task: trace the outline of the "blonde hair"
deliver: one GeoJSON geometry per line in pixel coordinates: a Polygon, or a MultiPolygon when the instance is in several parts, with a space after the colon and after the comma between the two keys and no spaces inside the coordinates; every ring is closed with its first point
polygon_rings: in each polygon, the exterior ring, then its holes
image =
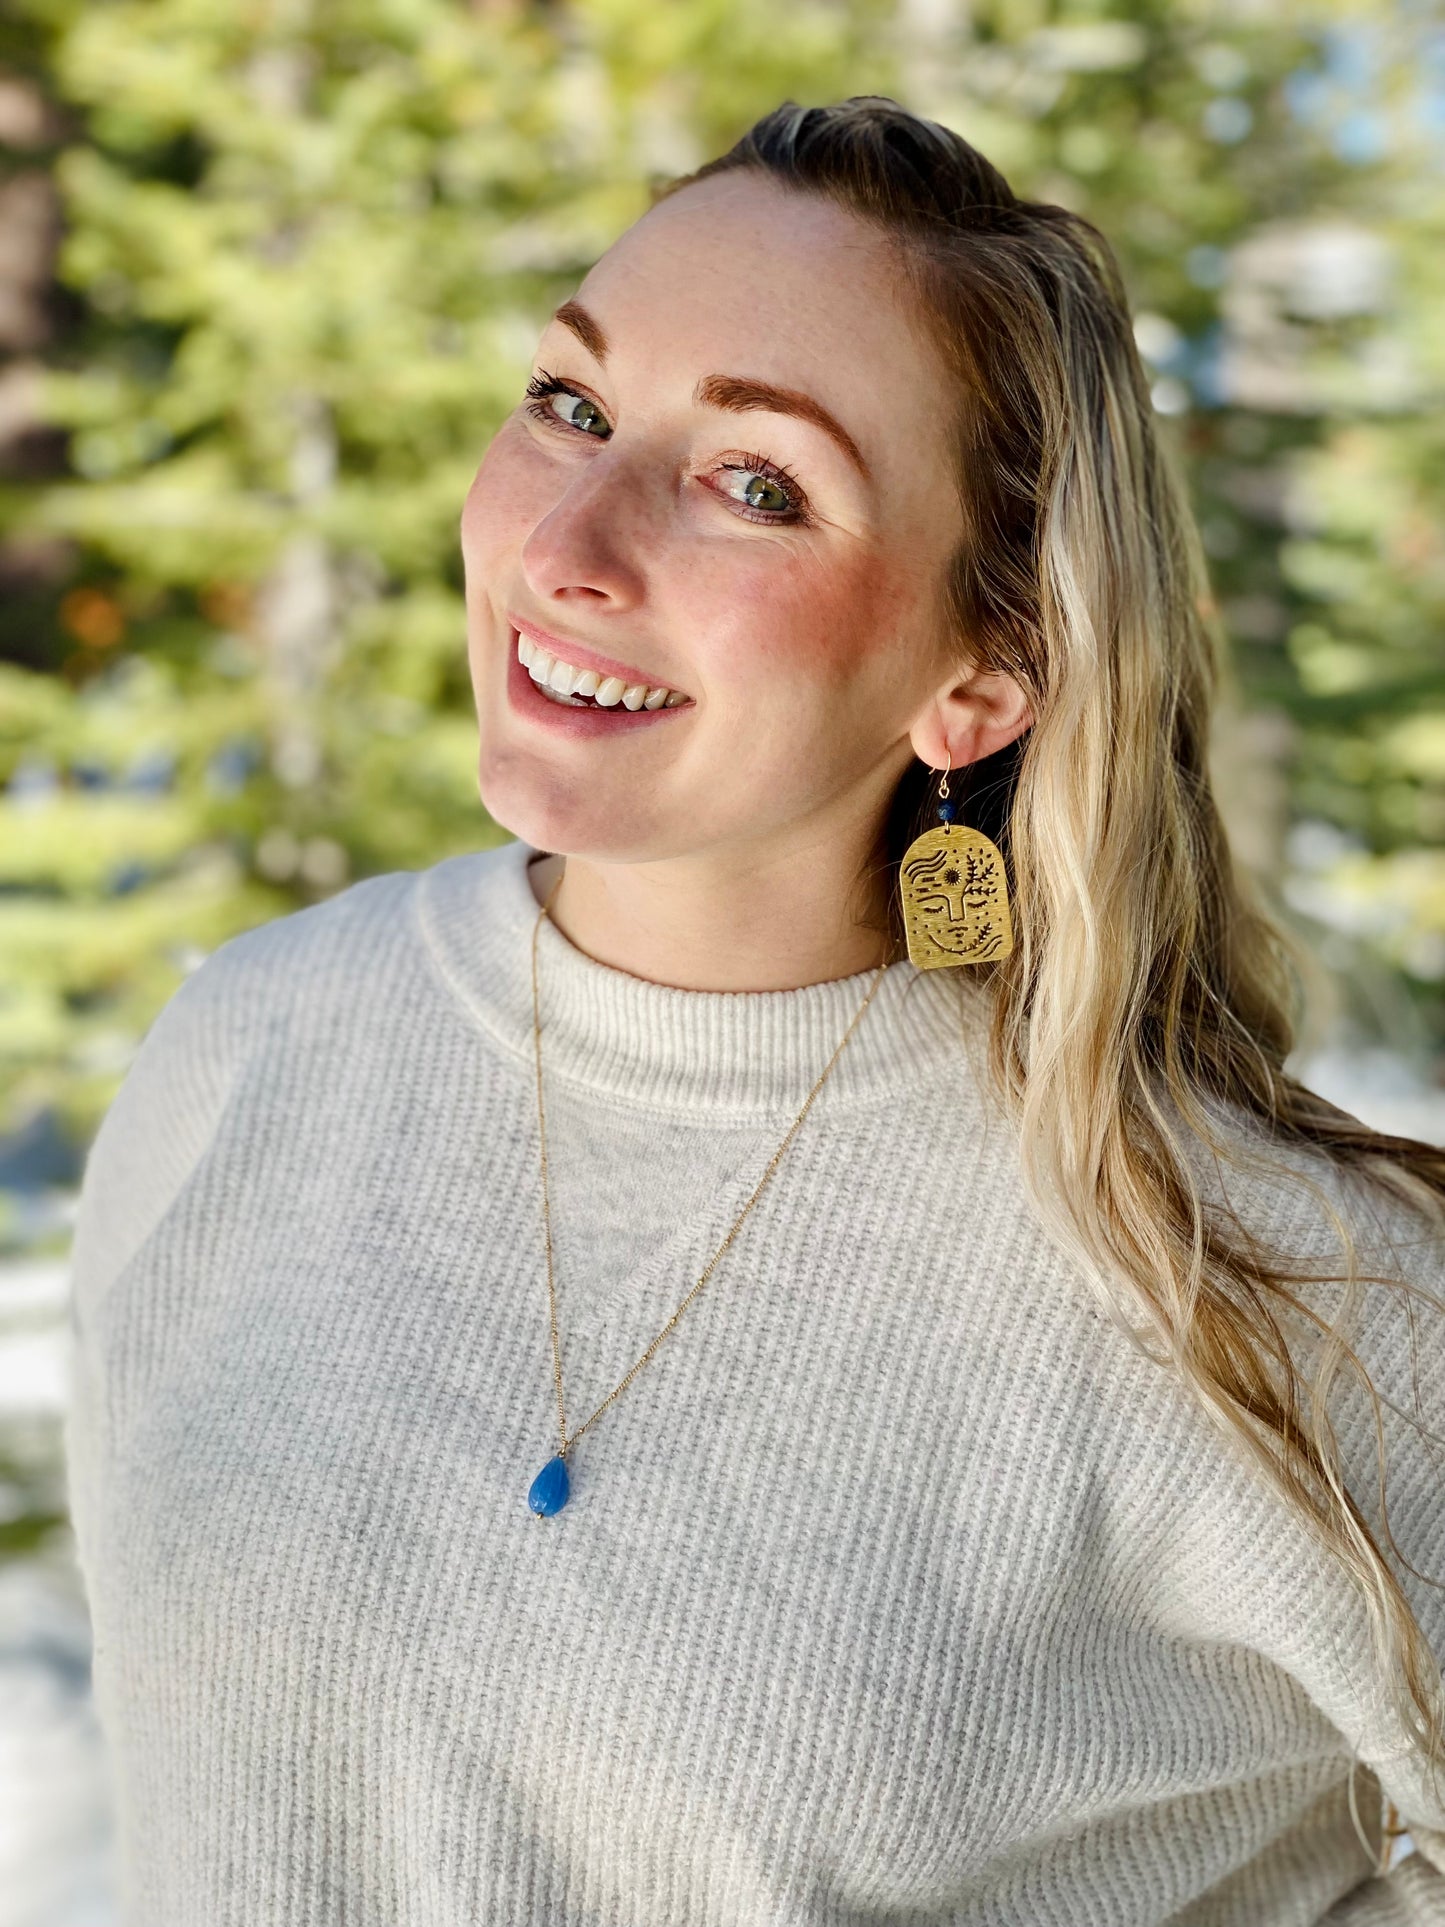
{"type": "MultiPolygon", "coordinates": [[[[654,191],[654,202],[712,174],[743,167],[841,204],[881,229],[955,379],[958,490],[965,530],[945,588],[961,661],[1010,673],[1027,693],[1035,720],[995,786],[997,830],[1011,867],[1017,949],[985,972],[993,993],[992,1070],[1017,1122],[1026,1176],[1043,1218],[1083,1265],[1115,1323],[1153,1361],[1173,1368],[1228,1437],[1238,1441],[1361,1590],[1396,1714],[1434,1773],[1445,1759],[1440,1667],[1340,1468],[1325,1400],[1343,1358],[1360,1378],[1374,1410],[1384,1534],[1400,1558],[1384,1505],[1380,1396],[1343,1330],[1367,1279],[1445,1304],[1395,1274],[1362,1274],[1352,1226],[1302,1166],[1311,1162],[1418,1212],[1432,1235],[1445,1228],[1445,1150],[1372,1130],[1306,1089],[1283,1069],[1294,1033],[1291,948],[1236,872],[1207,774],[1208,734],[1223,645],[1186,485],[1159,435],[1116,258],[1101,232],[1073,211],[1017,198],[999,171],[957,134],[875,95],[823,107],[779,106],[718,159],[654,191]],[[1193,1164],[1200,1150],[1227,1165],[1285,1172],[1307,1187],[1341,1244],[1343,1271],[1294,1269],[1234,1218],[1207,1211],[1193,1164]],[[1307,1385],[1287,1345],[1278,1308],[1302,1315],[1324,1338],[1317,1373],[1307,1385]],[[1340,1323],[1329,1326],[1290,1287],[1315,1281],[1345,1284],[1340,1323]]],[[[884,837],[892,866],[924,824],[931,772],[916,759],[899,786],[884,837]]],[[[889,922],[897,953],[905,941],[894,892],[889,922]]]]}

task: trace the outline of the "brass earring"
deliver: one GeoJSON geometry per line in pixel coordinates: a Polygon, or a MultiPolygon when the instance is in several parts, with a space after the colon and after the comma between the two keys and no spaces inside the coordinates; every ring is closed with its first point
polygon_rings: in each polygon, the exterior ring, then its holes
{"type": "Polygon", "coordinates": [[[899,884],[909,958],[920,969],[1001,960],[1013,951],[1013,939],[1003,857],[994,843],[979,830],[954,823],[959,803],[949,798],[946,767],[941,773],[937,811],[939,826],[927,829],[907,848],[900,865],[899,884]]]}

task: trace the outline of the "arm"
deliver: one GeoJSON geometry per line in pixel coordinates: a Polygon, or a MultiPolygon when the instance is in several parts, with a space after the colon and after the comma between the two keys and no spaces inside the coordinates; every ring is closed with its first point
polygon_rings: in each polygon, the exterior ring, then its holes
{"type": "MultiPolygon", "coordinates": [[[[1382,1529],[1373,1419],[1366,1398],[1350,1377],[1339,1433],[1347,1483],[1396,1573],[1436,1660],[1445,1663],[1445,1457],[1437,1444],[1445,1411],[1445,1313],[1425,1301],[1372,1286],[1358,1337],[1350,1335],[1380,1395],[1388,1523],[1401,1551],[1418,1574],[1400,1566],[1382,1529]]],[[[1325,1916],[1321,1927],[1422,1927],[1445,1922],[1445,1790],[1430,1787],[1424,1767],[1405,1749],[1405,1737],[1388,1715],[1384,1726],[1361,1751],[1388,1805],[1386,1823],[1407,1832],[1411,1849],[1395,1865],[1344,1896],[1325,1916]]],[[[1362,1248],[1362,1268],[1391,1271],[1445,1300],[1445,1253],[1438,1235],[1377,1204],[1368,1215],[1381,1237],[1362,1248]]]]}
{"type": "Polygon", "coordinates": [[[1409,1829],[1414,1849],[1382,1876],[1371,1877],[1347,1894],[1322,1917],[1318,1927],[1439,1927],[1445,1920],[1445,1834],[1417,1825],[1409,1829]]]}
{"type": "Polygon", "coordinates": [[[70,1256],[71,1387],[63,1437],[70,1508],[84,1572],[91,1514],[110,1434],[109,1415],[114,1392],[108,1367],[107,1326],[113,1293],[129,1267],[182,1195],[216,1139],[236,1089],[273,1044],[284,1051],[303,1015],[348,1022],[370,978],[368,960],[402,913],[415,874],[399,871],[359,881],[331,898],[242,931],[217,947],[175,991],[148,1031],[88,1150],[70,1256]]]}
{"type": "Polygon", "coordinates": [[[213,952],[178,988],[153,1021],[88,1149],[70,1252],[69,1330],[71,1341],[70,1392],[63,1427],[63,1446],[71,1517],[84,1573],[96,1480],[105,1452],[107,1381],[103,1367],[106,1303],[113,1287],[167,1213],[212,1140],[243,1053],[246,1013],[243,1003],[230,999],[231,964],[244,935],[213,952]]]}

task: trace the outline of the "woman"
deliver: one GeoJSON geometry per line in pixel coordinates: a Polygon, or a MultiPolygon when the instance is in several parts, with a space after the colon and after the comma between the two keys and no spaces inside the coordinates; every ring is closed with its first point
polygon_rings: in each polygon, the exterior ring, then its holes
{"type": "Polygon", "coordinates": [[[1204,769],[1212,670],[1207,585],[1184,495],[1160,449],[1113,256],[1082,219],[1026,202],[957,135],[873,97],[767,115],[730,153],[664,192],[545,327],[528,390],[485,454],[461,518],[482,801],[511,842],[383,877],[223,944],[163,1010],[92,1148],[76,1242],[71,1478],[133,1922],[922,1922],[1204,1927],[1445,1920],[1440,1694],[1442,1153],[1367,1130],[1291,1081],[1282,952],[1233,874],[1204,769]],[[1416,1847],[1388,1872],[1387,1801],[1416,1847]],[[1389,1468],[1388,1519],[1377,1508],[1376,1414],[1389,1468]]]}

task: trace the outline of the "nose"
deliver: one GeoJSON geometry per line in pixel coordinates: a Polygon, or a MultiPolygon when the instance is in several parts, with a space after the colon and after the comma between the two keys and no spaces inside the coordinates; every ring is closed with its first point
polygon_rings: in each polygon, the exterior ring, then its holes
{"type": "Polygon", "coordinates": [[[525,579],[540,603],[608,605],[622,613],[637,607],[646,593],[643,559],[647,551],[638,508],[628,503],[627,464],[610,450],[592,456],[573,471],[555,501],[541,516],[523,542],[519,559],[525,579]]]}

